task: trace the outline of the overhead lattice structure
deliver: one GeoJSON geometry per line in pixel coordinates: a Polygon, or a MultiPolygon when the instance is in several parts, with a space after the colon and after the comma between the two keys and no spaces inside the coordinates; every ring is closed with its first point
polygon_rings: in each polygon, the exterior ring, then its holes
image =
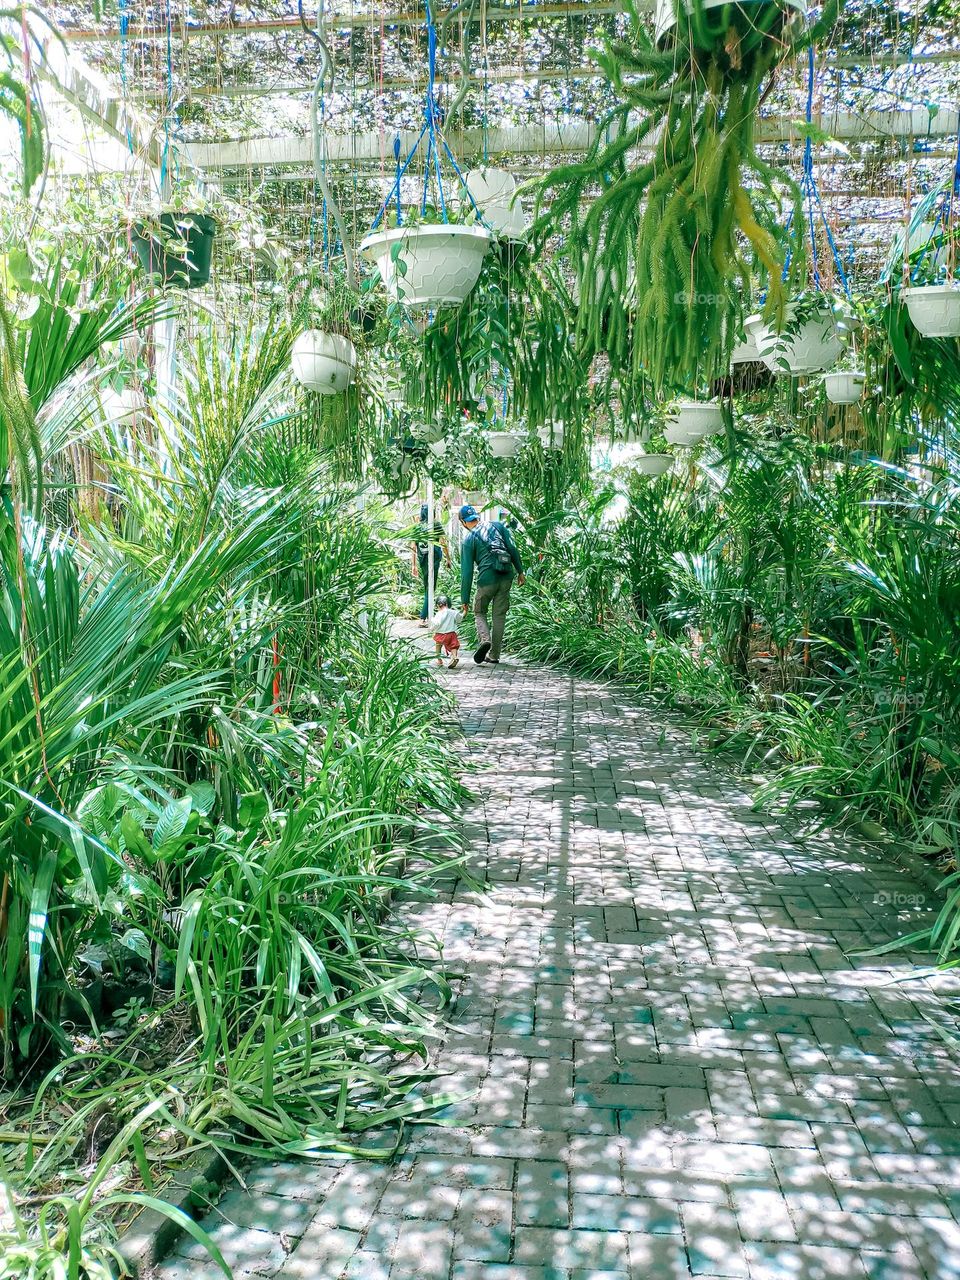
{"type": "MultiPolygon", "coordinates": [[[[114,141],[76,143],[62,162],[67,173],[135,169],[142,163],[192,172],[261,207],[267,224],[295,243],[307,234],[318,213],[309,105],[319,64],[316,28],[320,17],[335,67],[335,88],[322,102],[327,162],[353,233],[360,234],[393,179],[395,138],[406,149],[422,123],[427,70],[423,7],[410,2],[378,6],[333,1],[321,13],[297,0],[257,4],[121,0],[98,17],[91,4],[53,5],[79,83],[78,60],[102,79],[95,106],[83,103],[88,123],[102,113],[114,141]]],[[[954,152],[960,87],[960,29],[955,4],[892,5],[851,0],[828,48],[819,52],[813,98],[814,164],[828,217],[847,242],[867,246],[867,263],[883,251],[912,194],[924,188],[954,152]]],[[[466,165],[489,158],[525,178],[543,172],[561,156],[583,153],[609,100],[609,88],[591,55],[624,22],[617,1],[560,0],[504,6],[469,1],[438,11],[437,103],[441,114],[457,107],[444,131],[466,165]]],[[[763,103],[761,128],[771,153],[798,177],[804,148],[805,64],[784,70],[763,103]]]]}

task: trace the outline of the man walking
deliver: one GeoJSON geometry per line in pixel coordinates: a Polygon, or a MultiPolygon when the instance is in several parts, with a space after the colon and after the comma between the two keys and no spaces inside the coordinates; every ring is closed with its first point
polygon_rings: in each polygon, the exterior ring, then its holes
{"type": "Polygon", "coordinates": [[[475,567],[477,572],[477,588],[474,605],[477,632],[480,641],[473,662],[499,664],[506,616],[509,608],[511,586],[516,575],[517,584],[523,586],[525,579],[521,558],[507,527],[499,521],[481,523],[478,512],[471,504],[460,507],[459,518],[464,528],[470,531],[461,549],[461,598],[464,615],[468,612],[475,567]],[[488,610],[491,615],[492,628],[488,623],[488,610]]]}

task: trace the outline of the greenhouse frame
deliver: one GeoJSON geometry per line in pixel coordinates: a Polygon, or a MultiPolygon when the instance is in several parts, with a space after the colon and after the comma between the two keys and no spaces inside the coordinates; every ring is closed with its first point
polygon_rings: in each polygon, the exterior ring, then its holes
{"type": "Polygon", "coordinates": [[[960,1261],[960,0],[163,0],[19,0],[0,6],[0,975],[0,1280],[953,1280],[960,1261]]]}

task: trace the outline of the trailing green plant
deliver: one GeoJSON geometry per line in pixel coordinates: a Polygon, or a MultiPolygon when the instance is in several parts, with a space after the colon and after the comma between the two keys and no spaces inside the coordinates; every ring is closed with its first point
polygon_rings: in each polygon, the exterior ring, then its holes
{"type": "Polygon", "coordinates": [[[742,299],[755,294],[755,281],[764,281],[767,292],[765,312],[778,326],[793,282],[803,271],[801,236],[795,234],[789,270],[783,272],[787,242],[780,215],[780,189],[791,191],[795,206],[794,227],[802,228],[797,185],[758,156],[756,136],[760,99],[777,68],[832,29],[840,0],[829,0],[817,21],[808,27],[791,6],[772,0],[762,4],[707,7],[699,0],[672,0],[674,22],[660,46],[650,37],[646,15],[630,4],[628,37],[609,41],[597,60],[619,101],[596,128],[596,136],[584,161],[555,169],[543,182],[535,238],[541,246],[562,227],[581,290],[577,337],[583,359],[605,351],[614,370],[644,368],[657,388],[666,385],[689,390],[726,373],[730,348],[742,320],[742,299]],[[630,169],[630,157],[641,151],[638,167],[630,169]]]}

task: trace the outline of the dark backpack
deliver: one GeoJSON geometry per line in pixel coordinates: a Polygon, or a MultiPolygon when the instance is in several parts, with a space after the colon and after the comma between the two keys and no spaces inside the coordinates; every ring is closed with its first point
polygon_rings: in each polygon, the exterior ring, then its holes
{"type": "Polygon", "coordinates": [[[507,573],[512,571],[513,565],[513,559],[501,530],[496,525],[491,524],[478,527],[477,532],[491,554],[493,562],[492,567],[497,573],[507,573]]]}

